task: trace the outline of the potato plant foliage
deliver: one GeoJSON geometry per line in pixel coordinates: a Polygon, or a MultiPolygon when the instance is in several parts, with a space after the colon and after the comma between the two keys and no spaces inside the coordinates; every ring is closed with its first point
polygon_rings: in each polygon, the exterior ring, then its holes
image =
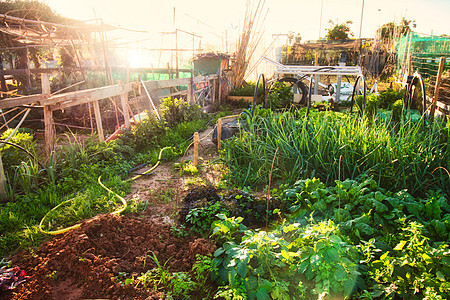
{"type": "Polygon", "coordinates": [[[350,299],[392,299],[399,297],[406,299],[445,299],[449,289],[450,263],[450,253],[448,246],[450,223],[450,207],[446,198],[440,193],[431,193],[426,199],[414,198],[404,190],[396,193],[387,191],[379,187],[373,179],[347,180],[328,188],[318,179],[299,180],[292,187],[280,192],[281,208],[275,212],[285,217],[269,231],[249,229],[242,224],[243,217],[228,218],[225,214],[219,215],[220,220],[213,223],[213,236],[224,244],[214,254],[218,270],[213,279],[220,284],[226,285],[231,294],[238,294],[249,299],[315,299],[327,296],[350,299]]]}

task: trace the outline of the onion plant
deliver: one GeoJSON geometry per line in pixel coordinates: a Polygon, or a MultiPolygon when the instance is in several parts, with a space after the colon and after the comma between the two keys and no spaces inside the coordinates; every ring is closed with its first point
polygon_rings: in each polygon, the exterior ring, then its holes
{"type": "Polygon", "coordinates": [[[332,112],[314,112],[306,116],[304,110],[295,112],[289,111],[279,114],[266,111],[262,112],[255,111],[255,117],[247,116],[247,124],[236,138],[225,142],[223,156],[230,169],[229,179],[242,187],[248,186],[255,187],[264,185],[268,182],[271,165],[276,149],[280,148],[276,157],[272,178],[289,185],[300,179],[317,177],[327,184],[331,184],[339,178],[339,160],[342,155],[341,178],[356,178],[363,175],[372,176],[381,187],[390,190],[408,189],[411,193],[424,194],[428,188],[441,189],[450,194],[450,180],[442,168],[433,172],[438,166],[450,169],[450,149],[449,144],[450,130],[447,124],[441,121],[429,122],[423,119],[417,122],[405,119],[395,122],[375,117],[371,118],[362,118],[358,116],[332,112]]]}

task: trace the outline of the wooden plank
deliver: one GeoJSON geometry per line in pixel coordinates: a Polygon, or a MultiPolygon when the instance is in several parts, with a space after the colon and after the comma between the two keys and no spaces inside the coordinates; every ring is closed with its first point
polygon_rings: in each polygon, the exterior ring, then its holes
{"type": "MultiPolygon", "coordinates": [[[[55,140],[55,129],[52,111],[49,106],[44,106],[44,114],[45,136],[45,141],[47,156],[54,150],[55,140]]],[[[41,82],[42,94],[47,97],[49,96],[51,92],[49,76],[48,74],[41,74],[41,82]]]]}
{"type": "MultiPolygon", "coordinates": [[[[447,113],[445,114],[450,115],[450,104],[447,104],[440,101],[437,101],[436,103],[436,107],[440,109],[442,111],[446,111],[447,113]]],[[[430,106],[430,108],[432,104],[434,99],[431,97],[427,96],[427,102],[430,106]]]]}
{"type": "Polygon", "coordinates": [[[122,110],[125,122],[125,126],[126,128],[130,128],[131,127],[130,120],[130,116],[128,106],[128,93],[125,93],[121,95],[121,102],[122,110]]]}
{"type": "Polygon", "coordinates": [[[215,103],[216,101],[216,78],[213,78],[213,95],[212,102],[215,103]]]}
{"type": "Polygon", "coordinates": [[[38,95],[33,95],[14,98],[9,98],[0,100],[0,109],[5,109],[18,106],[31,104],[35,102],[38,102],[48,97],[48,96],[40,94],[38,95]]]}
{"type": "Polygon", "coordinates": [[[55,129],[54,127],[52,111],[49,106],[44,106],[44,115],[45,135],[45,139],[46,149],[48,156],[54,149],[55,133],[55,129]]]}
{"type": "Polygon", "coordinates": [[[198,152],[199,138],[199,134],[200,133],[196,132],[194,134],[194,157],[193,162],[194,166],[197,166],[198,164],[198,152]]]}
{"type": "Polygon", "coordinates": [[[220,118],[218,119],[217,128],[217,149],[220,150],[221,148],[221,141],[222,125],[222,118],[220,118]]]}
{"type": "Polygon", "coordinates": [[[147,88],[148,89],[160,89],[173,87],[180,86],[188,85],[190,78],[175,78],[175,79],[156,81],[145,81],[143,82],[147,88]]]}
{"type": "Polygon", "coordinates": [[[41,84],[42,94],[47,96],[51,94],[51,90],[49,76],[48,74],[41,74],[41,84]]]}
{"type": "Polygon", "coordinates": [[[437,75],[435,87],[434,97],[433,102],[431,106],[430,113],[430,117],[433,119],[436,108],[437,103],[439,96],[439,89],[442,75],[444,66],[445,64],[445,57],[441,57],[440,60],[439,69],[437,75]]]}
{"type": "MultiPolygon", "coordinates": [[[[171,87],[188,85],[191,79],[189,78],[175,78],[175,79],[156,81],[143,81],[143,82],[148,90],[169,88],[171,87]]],[[[193,79],[194,83],[208,82],[218,77],[215,73],[214,75],[200,76],[194,77],[193,79]]]]}
{"type": "Polygon", "coordinates": [[[57,109],[61,109],[76,105],[82,104],[99,100],[111,97],[120,95],[128,92],[132,90],[133,84],[129,82],[128,84],[108,86],[99,88],[77,91],[52,96],[47,99],[39,100],[39,104],[44,106],[47,105],[51,105],[53,110],[57,109]]]}
{"type": "Polygon", "coordinates": [[[217,79],[218,77],[218,75],[214,74],[212,75],[200,76],[194,77],[194,83],[209,82],[210,80],[217,79]]]}
{"type": "Polygon", "coordinates": [[[100,110],[99,103],[98,101],[94,101],[93,103],[95,118],[96,118],[97,132],[98,130],[99,140],[100,142],[104,142],[105,139],[104,136],[102,124],[101,114],[100,110]]]}

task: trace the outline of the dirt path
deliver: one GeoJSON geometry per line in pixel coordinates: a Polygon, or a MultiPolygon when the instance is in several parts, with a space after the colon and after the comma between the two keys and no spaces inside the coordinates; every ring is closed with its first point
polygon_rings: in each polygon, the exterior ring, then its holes
{"type": "MultiPolygon", "coordinates": [[[[163,162],[148,176],[142,176],[134,181],[132,185],[131,192],[126,198],[128,200],[134,199],[145,203],[147,207],[146,214],[164,217],[170,223],[175,221],[177,212],[181,206],[181,202],[187,191],[194,185],[201,184],[216,185],[221,179],[221,173],[218,167],[212,163],[218,158],[216,145],[211,141],[213,127],[211,126],[199,134],[200,141],[199,152],[199,173],[195,175],[184,174],[180,175],[180,170],[174,168],[175,163],[179,163],[193,160],[194,146],[190,147],[185,156],[181,157],[175,162],[163,162]]],[[[136,173],[143,173],[152,167],[147,165],[147,167],[137,170],[136,173]]]]}

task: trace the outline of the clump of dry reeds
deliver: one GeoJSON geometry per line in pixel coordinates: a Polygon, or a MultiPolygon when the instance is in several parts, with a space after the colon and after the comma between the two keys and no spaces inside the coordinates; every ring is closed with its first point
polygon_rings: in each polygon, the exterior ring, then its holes
{"type": "Polygon", "coordinates": [[[262,12],[264,8],[265,0],[259,0],[257,1],[248,1],[247,4],[243,28],[238,40],[237,49],[235,57],[235,61],[231,68],[232,72],[231,77],[231,83],[233,88],[239,88],[243,86],[246,72],[250,61],[262,37],[263,33],[262,28],[267,12],[262,17],[262,12]]]}

